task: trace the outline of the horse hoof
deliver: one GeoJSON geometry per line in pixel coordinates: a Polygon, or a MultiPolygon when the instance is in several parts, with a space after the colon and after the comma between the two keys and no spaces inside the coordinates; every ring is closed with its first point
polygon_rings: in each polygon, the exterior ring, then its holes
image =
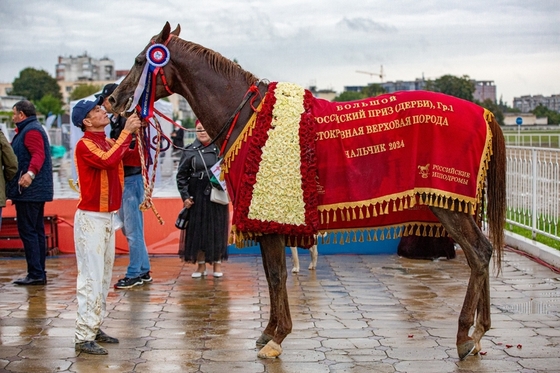
{"type": "Polygon", "coordinates": [[[267,343],[273,339],[273,336],[272,336],[262,333],[261,335],[256,342],[256,346],[261,348],[265,346],[267,343]]]}
{"type": "Polygon", "coordinates": [[[281,355],[282,351],[282,347],[278,344],[271,340],[259,351],[258,356],[260,358],[276,358],[281,355]]]}
{"type": "Polygon", "coordinates": [[[482,343],[479,342],[475,343],[475,347],[471,353],[473,355],[474,355],[478,354],[481,350],[481,344],[482,343]]]}
{"type": "Polygon", "coordinates": [[[463,360],[470,354],[475,350],[475,345],[474,341],[470,340],[467,341],[461,344],[457,345],[457,349],[460,361],[461,360],[463,360]]]}

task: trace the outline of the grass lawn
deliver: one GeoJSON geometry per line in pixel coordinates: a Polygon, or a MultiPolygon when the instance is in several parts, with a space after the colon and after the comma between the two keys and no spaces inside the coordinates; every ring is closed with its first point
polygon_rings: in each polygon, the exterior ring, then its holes
{"type": "MultiPolygon", "coordinates": [[[[537,233],[535,241],[541,243],[557,250],[560,250],[560,241],[551,238],[537,233]]],[[[529,239],[532,239],[532,230],[524,228],[511,224],[506,224],[506,229],[511,232],[520,235],[529,239]]]]}

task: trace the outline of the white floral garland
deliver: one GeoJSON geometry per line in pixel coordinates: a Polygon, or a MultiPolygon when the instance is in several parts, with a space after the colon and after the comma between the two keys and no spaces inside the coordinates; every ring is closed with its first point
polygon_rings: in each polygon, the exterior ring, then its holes
{"type": "Polygon", "coordinates": [[[301,115],[304,111],[303,100],[305,92],[303,88],[292,83],[278,83],[274,93],[276,100],[272,113],[271,128],[268,133],[268,139],[262,150],[262,158],[253,189],[253,193],[248,218],[263,221],[273,221],[278,223],[300,225],[305,224],[305,205],[303,195],[301,171],[301,156],[299,134],[301,115]]]}

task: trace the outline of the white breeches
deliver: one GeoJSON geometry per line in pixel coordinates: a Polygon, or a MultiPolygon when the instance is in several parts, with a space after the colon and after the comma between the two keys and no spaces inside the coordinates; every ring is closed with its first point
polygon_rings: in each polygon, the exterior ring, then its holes
{"type": "Polygon", "coordinates": [[[78,307],[76,323],[75,342],[93,341],[105,315],[107,295],[110,287],[115,254],[115,231],[114,227],[116,212],[92,212],[78,209],[75,214],[74,223],[74,239],[78,273],[77,278],[77,299],[78,307]]]}

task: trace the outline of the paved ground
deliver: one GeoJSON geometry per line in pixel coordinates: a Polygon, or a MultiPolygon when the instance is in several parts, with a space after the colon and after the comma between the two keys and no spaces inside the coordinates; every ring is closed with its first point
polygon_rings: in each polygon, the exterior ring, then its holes
{"type": "MultiPolygon", "coordinates": [[[[296,276],[290,274],[288,284],[294,329],[283,344],[284,352],[279,359],[260,360],[254,344],[268,318],[268,292],[260,258],[256,256],[233,256],[224,266],[225,277],[218,279],[211,277],[196,280],[189,277],[195,265],[185,264],[175,257],[153,257],[152,261],[154,282],[128,291],[112,291],[109,296],[108,314],[102,327],[108,334],[120,338],[120,345],[108,345],[109,356],[95,356],[75,353],[72,339],[76,314],[75,283],[76,269],[74,256],[48,258],[48,286],[26,287],[15,286],[10,282],[23,274],[25,267],[24,259],[0,259],[0,372],[165,372],[268,373],[382,372],[560,372],[560,274],[515,253],[506,252],[502,277],[491,279],[493,326],[483,341],[483,355],[471,356],[464,361],[458,361],[454,343],[458,313],[463,299],[468,271],[461,251],[458,258],[450,261],[416,261],[399,258],[395,255],[343,255],[319,256],[318,268],[315,272],[304,269],[296,276]]],[[[116,262],[114,280],[124,273],[127,257],[119,257],[116,262]]],[[[303,269],[308,264],[308,256],[300,257],[303,269]]]]}

